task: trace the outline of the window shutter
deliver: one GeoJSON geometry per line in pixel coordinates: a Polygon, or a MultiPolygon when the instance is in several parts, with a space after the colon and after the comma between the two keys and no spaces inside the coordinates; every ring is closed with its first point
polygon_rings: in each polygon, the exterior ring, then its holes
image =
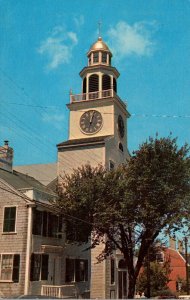
{"type": "Polygon", "coordinates": [[[42,235],[44,236],[48,236],[47,233],[48,219],[48,213],[45,211],[43,211],[43,226],[42,235]]]}
{"type": "Polygon", "coordinates": [[[19,274],[20,260],[20,256],[19,254],[15,254],[14,256],[13,263],[13,269],[12,278],[13,282],[19,282],[19,274]]]}
{"type": "Polygon", "coordinates": [[[75,277],[76,275],[75,280],[77,282],[81,281],[80,280],[80,259],[76,259],[75,262],[75,277]]]}
{"type": "Polygon", "coordinates": [[[85,281],[88,281],[88,260],[85,260],[85,281]]]}
{"type": "Polygon", "coordinates": [[[48,280],[48,267],[49,255],[45,254],[43,254],[42,257],[42,263],[41,276],[41,280],[48,280]]]}
{"type": "Polygon", "coordinates": [[[34,254],[32,254],[31,257],[30,273],[30,281],[33,281],[34,279],[34,254]]]}
{"type": "Polygon", "coordinates": [[[74,271],[75,273],[75,268],[74,264],[75,260],[73,259],[66,258],[66,266],[65,281],[68,282],[72,282],[75,280],[74,271]]]}

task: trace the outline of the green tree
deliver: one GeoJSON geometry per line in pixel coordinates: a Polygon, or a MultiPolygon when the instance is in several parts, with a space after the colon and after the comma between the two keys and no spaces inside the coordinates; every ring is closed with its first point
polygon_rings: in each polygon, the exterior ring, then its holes
{"type": "MultiPolygon", "coordinates": [[[[109,256],[113,249],[118,248],[122,252],[127,265],[129,277],[129,283],[128,298],[134,298],[136,282],[145,257],[151,244],[153,243],[161,231],[170,232],[174,232],[184,226],[184,222],[190,221],[189,187],[190,173],[189,147],[186,145],[178,149],[176,139],[169,138],[151,138],[140,146],[139,150],[135,151],[127,165],[123,165],[112,171],[108,172],[101,166],[93,168],[89,165],[83,166],[77,169],[70,175],[60,178],[58,188],[60,198],[57,204],[64,215],[67,219],[74,222],[76,233],[75,235],[76,241],[85,241],[92,231],[92,248],[101,243],[105,244],[104,251],[99,255],[98,260],[102,260],[109,256]],[[137,247],[139,248],[136,265],[134,265],[135,252],[137,247]]],[[[68,226],[68,229],[73,226],[68,226]]]]}
{"type": "MultiPolygon", "coordinates": [[[[150,262],[150,285],[151,297],[154,297],[159,295],[159,292],[161,292],[165,290],[168,290],[167,284],[169,281],[169,277],[170,271],[169,267],[166,263],[163,265],[160,264],[156,262],[150,262]]],[[[137,290],[142,293],[143,291],[147,296],[147,269],[146,264],[144,268],[142,274],[141,272],[137,280],[137,290]]]]}
{"type": "Polygon", "coordinates": [[[164,245],[163,247],[160,243],[155,242],[150,246],[149,251],[147,257],[146,257],[137,280],[136,290],[141,293],[144,292],[145,296],[148,296],[148,288],[150,291],[150,297],[154,297],[160,295],[165,295],[172,294],[167,285],[169,281],[170,281],[169,276],[171,272],[170,263],[170,258],[166,259],[164,253],[165,249],[164,245]],[[149,283],[148,281],[149,278],[149,283]]]}

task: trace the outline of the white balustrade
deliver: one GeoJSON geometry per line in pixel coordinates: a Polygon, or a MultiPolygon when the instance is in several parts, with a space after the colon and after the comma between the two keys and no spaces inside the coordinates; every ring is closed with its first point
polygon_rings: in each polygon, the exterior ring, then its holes
{"type": "Polygon", "coordinates": [[[98,91],[87,93],[80,94],[74,95],[75,94],[70,94],[70,101],[71,103],[76,102],[90,100],[94,100],[99,99],[108,98],[116,96],[116,94],[114,90],[113,89],[109,89],[109,90],[98,91]]]}
{"type": "Polygon", "coordinates": [[[53,285],[42,285],[41,290],[41,295],[49,297],[64,298],[62,297],[70,296],[74,298],[76,297],[76,289],[74,284],[70,285],[63,285],[59,286],[53,285]]]}

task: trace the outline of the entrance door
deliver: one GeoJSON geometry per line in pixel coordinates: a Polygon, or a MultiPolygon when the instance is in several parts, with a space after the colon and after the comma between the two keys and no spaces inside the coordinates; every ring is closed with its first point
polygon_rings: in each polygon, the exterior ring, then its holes
{"type": "Polygon", "coordinates": [[[118,264],[118,298],[121,299],[127,298],[127,273],[126,264],[124,260],[122,259],[121,259],[118,264]]]}
{"type": "Polygon", "coordinates": [[[50,255],[49,264],[49,270],[48,283],[52,285],[59,285],[60,283],[60,258],[56,255],[52,254],[50,255]]]}
{"type": "Polygon", "coordinates": [[[121,299],[127,298],[127,272],[125,271],[118,271],[118,298],[121,299]]]}

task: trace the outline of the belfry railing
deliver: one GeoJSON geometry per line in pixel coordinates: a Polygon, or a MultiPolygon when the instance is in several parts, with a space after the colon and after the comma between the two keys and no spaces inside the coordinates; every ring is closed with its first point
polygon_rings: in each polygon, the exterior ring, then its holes
{"type": "Polygon", "coordinates": [[[96,91],[94,92],[79,94],[75,95],[71,93],[70,94],[70,103],[84,101],[91,100],[95,100],[100,99],[113,97],[117,96],[118,97],[114,90],[113,89],[109,89],[109,90],[96,91]]]}

